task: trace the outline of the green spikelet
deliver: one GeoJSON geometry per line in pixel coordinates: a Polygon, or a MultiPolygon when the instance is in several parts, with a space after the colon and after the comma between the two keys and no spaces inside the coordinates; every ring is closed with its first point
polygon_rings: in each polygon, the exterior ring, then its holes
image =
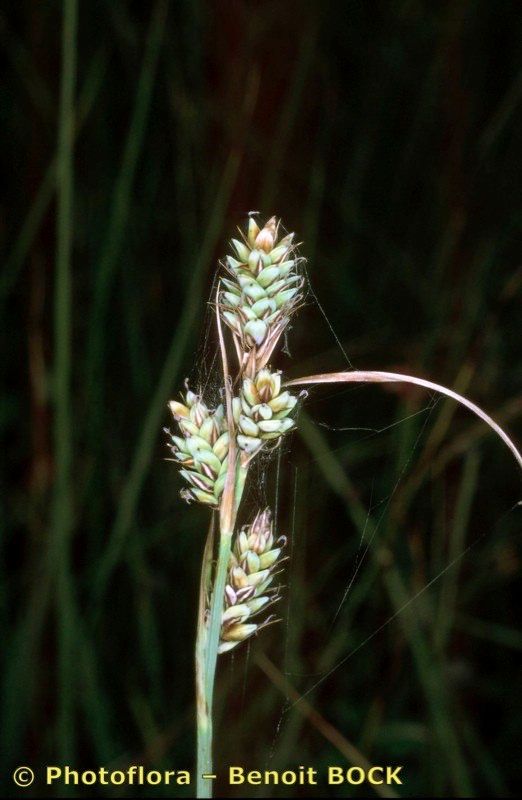
{"type": "Polygon", "coordinates": [[[274,620],[270,616],[260,623],[252,621],[256,615],[279,599],[279,587],[271,586],[276,572],[281,563],[281,553],[286,543],[285,536],[274,541],[270,509],[258,513],[251,525],[243,528],[236,538],[230,558],[228,578],[225,590],[225,599],[220,642],[218,653],[223,653],[231,650],[274,620]]]}
{"type": "Polygon", "coordinates": [[[196,501],[215,507],[219,505],[219,498],[222,493],[226,476],[229,439],[223,406],[219,405],[215,410],[209,409],[199,396],[188,390],[184,402],[170,401],[169,407],[180,430],[181,436],[173,435],[169,429],[165,429],[170,438],[168,444],[172,453],[182,468],[181,475],[189,484],[189,488],[181,490],[181,496],[188,502],[196,501]]]}
{"type": "Polygon", "coordinates": [[[278,240],[279,221],[272,216],[261,230],[254,219],[250,218],[247,236],[243,242],[233,238],[234,256],[226,256],[227,278],[222,279],[224,288],[220,295],[220,307],[223,320],[233,332],[243,372],[251,377],[268,362],[277,342],[302,298],[301,290],[304,278],[295,271],[301,259],[297,258],[293,244],[294,234],[289,234],[278,240]]]}
{"type": "Polygon", "coordinates": [[[235,420],[238,428],[237,443],[242,450],[249,454],[255,453],[266,441],[279,439],[282,435],[295,427],[295,421],[288,416],[297,404],[297,397],[286,391],[281,391],[281,376],[279,372],[272,372],[266,368],[260,370],[254,378],[245,377],[241,388],[240,397],[234,400],[234,408],[235,420]]]}

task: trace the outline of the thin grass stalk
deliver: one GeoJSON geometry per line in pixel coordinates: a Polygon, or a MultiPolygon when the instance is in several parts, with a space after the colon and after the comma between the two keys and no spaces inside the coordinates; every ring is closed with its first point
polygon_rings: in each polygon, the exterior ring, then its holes
{"type": "MultiPolygon", "coordinates": [[[[404,580],[395,565],[391,565],[382,574],[382,561],[378,558],[379,548],[374,537],[375,525],[368,517],[366,509],[361,502],[348,476],[334,453],[328,449],[322,433],[308,421],[308,426],[304,425],[305,413],[300,416],[300,429],[328,483],[346,504],[347,511],[358,529],[366,534],[366,540],[370,543],[373,556],[371,572],[372,581],[381,573],[391,602],[392,614],[388,622],[400,617],[414,660],[416,668],[436,731],[438,740],[451,774],[452,780],[460,796],[470,796],[470,782],[460,741],[454,729],[453,697],[446,687],[446,676],[439,663],[430,656],[428,639],[412,612],[411,606],[419,595],[411,595],[404,584],[404,580]],[[435,669],[435,678],[431,674],[435,669]]],[[[328,674],[331,663],[339,663],[340,654],[332,654],[328,661],[321,666],[321,672],[328,674]]],[[[355,615],[354,602],[355,595],[352,595],[351,616],[355,615]]],[[[342,663],[352,656],[357,650],[353,650],[342,659],[342,663]]]]}
{"type": "MultiPolygon", "coordinates": [[[[438,737],[439,745],[443,751],[455,785],[461,787],[463,796],[471,796],[464,788],[468,786],[460,743],[453,728],[451,702],[437,663],[430,659],[428,652],[428,643],[424,632],[411,612],[415,596],[410,595],[396,566],[392,564],[384,573],[382,579],[390,600],[392,613],[386,624],[400,618],[414,660],[416,669],[438,737]],[[435,668],[435,679],[430,675],[435,668]],[[407,611],[409,616],[404,618],[407,611]]],[[[329,484],[345,503],[347,511],[358,530],[365,533],[373,556],[371,572],[372,581],[382,572],[382,563],[379,559],[375,536],[375,524],[368,518],[367,513],[348,476],[334,453],[322,450],[322,435],[315,426],[308,430],[303,426],[303,413],[300,418],[300,428],[329,484]]],[[[321,673],[329,676],[332,663],[344,663],[358,651],[356,647],[344,656],[331,652],[329,658],[321,666],[321,673]]],[[[312,692],[311,688],[296,703],[296,708],[312,692]]],[[[356,614],[353,595],[351,615],[356,614]]]]}
{"type": "Polygon", "coordinates": [[[54,488],[53,518],[49,568],[57,574],[57,603],[59,664],[58,705],[58,729],[60,758],[67,763],[74,749],[73,722],[73,702],[71,693],[73,661],[72,652],[74,633],[71,616],[72,610],[71,596],[73,591],[70,573],[70,537],[73,519],[72,498],[72,459],[73,451],[71,395],[71,310],[72,306],[71,263],[73,220],[73,153],[74,131],[74,98],[76,75],[77,0],[65,0],[63,7],[62,38],[62,75],[58,138],[57,177],[58,181],[57,242],[54,319],[55,376],[54,391],[55,416],[54,437],[56,472],[54,488]]]}
{"type": "Polygon", "coordinates": [[[302,297],[299,292],[304,279],[294,271],[299,261],[294,255],[293,233],[279,238],[279,222],[272,216],[262,229],[250,218],[247,234],[240,233],[245,241],[231,240],[236,256],[227,256],[227,261],[221,265],[227,276],[218,281],[215,300],[216,323],[221,355],[223,400],[215,409],[208,406],[201,391],[195,394],[188,386],[182,402],[174,400],[168,404],[180,435],[167,428],[168,446],[190,488],[182,489],[181,496],[189,502],[200,502],[218,510],[219,528],[216,563],[212,571],[213,529],[208,535],[203,558],[196,645],[197,771],[197,797],[211,797],[211,785],[207,776],[212,774],[212,715],[215,679],[218,655],[229,651],[273,621],[273,614],[260,623],[252,619],[279,599],[277,586],[272,586],[274,570],[286,541],[285,536],[275,537],[270,508],[257,511],[252,523],[235,532],[236,520],[251,460],[264,448],[277,446],[283,434],[295,427],[295,421],[289,415],[298,403],[297,397],[281,390],[281,374],[267,366],[272,354],[302,297]],[[237,361],[237,372],[231,377],[222,326],[223,321],[232,335],[237,361]]]}
{"type": "Polygon", "coordinates": [[[204,577],[201,582],[200,591],[198,631],[196,647],[197,701],[197,736],[198,740],[197,789],[197,797],[212,797],[211,782],[203,776],[212,772],[212,713],[217,660],[223,610],[223,600],[231,550],[232,539],[238,509],[245,483],[247,470],[239,463],[234,432],[235,428],[232,409],[232,398],[227,356],[220,321],[218,296],[216,296],[216,320],[219,337],[226,398],[226,408],[228,428],[231,433],[228,456],[229,460],[225,485],[219,511],[219,548],[210,600],[208,627],[204,618],[206,599],[209,594],[205,577],[208,577],[206,560],[210,557],[208,541],[205,550],[203,571],[204,577]]]}
{"type": "MultiPolygon", "coordinates": [[[[17,238],[4,264],[0,278],[0,302],[4,302],[16,283],[34,240],[39,231],[56,189],[58,156],[56,155],[48,165],[33,202],[24,220],[17,238]]],[[[102,83],[106,62],[106,52],[102,48],[93,58],[77,102],[74,137],[77,138],[93,106],[102,83]]]]}
{"type": "MultiPolygon", "coordinates": [[[[212,796],[212,783],[202,776],[212,773],[213,763],[212,751],[213,737],[212,714],[217,660],[223,610],[223,601],[237,510],[241,499],[246,479],[247,470],[237,463],[236,474],[230,497],[232,505],[231,514],[226,511],[220,513],[220,524],[219,547],[211,595],[208,626],[201,617],[201,610],[198,620],[198,632],[196,646],[197,745],[197,798],[207,798],[212,796]]],[[[200,609],[204,598],[207,594],[207,588],[202,580],[200,591],[200,609]]],[[[208,555],[206,546],[203,565],[203,572],[208,575],[206,562],[208,555]]]]}
{"type": "Polygon", "coordinates": [[[9,660],[6,664],[2,690],[0,697],[2,712],[2,725],[0,729],[0,753],[5,764],[12,764],[20,750],[22,737],[27,725],[36,688],[39,663],[39,652],[44,626],[52,599],[51,590],[51,575],[44,575],[42,579],[34,582],[31,593],[17,626],[16,630],[10,638],[5,637],[10,656],[9,660]]]}
{"type": "MultiPolygon", "coordinates": [[[[453,562],[465,548],[465,540],[470,518],[473,500],[476,490],[480,464],[480,460],[475,449],[471,451],[465,462],[461,483],[456,503],[456,511],[449,541],[449,561],[453,562]]],[[[434,642],[439,652],[444,655],[449,642],[450,633],[454,626],[456,611],[461,563],[457,562],[452,570],[446,573],[443,580],[434,628],[434,642]]]]}
{"type": "Polygon", "coordinates": [[[212,771],[212,713],[207,699],[206,670],[207,636],[206,613],[206,602],[211,589],[212,560],[213,556],[214,542],[215,515],[212,515],[203,556],[200,584],[198,614],[198,619],[195,658],[197,732],[197,796],[202,796],[209,782],[203,780],[202,775],[212,771]]]}
{"type": "Polygon", "coordinates": [[[153,10],[151,17],[138,85],[136,91],[132,116],[122,156],[122,160],[113,195],[107,232],[100,257],[97,273],[86,358],[87,385],[91,393],[89,401],[100,398],[104,348],[106,339],[104,322],[108,311],[111,290],[118,263],[119,256],[129,214],[134,182],[140,155],[142,151],[155,82],[155,78],[165,27],[165,22],[168,9],[168,0],[159,0],[153,10]]]}
{"type": "MultiPolygon", "coordinates": [[[[289,680],[264,653],[259,653],[256,657],[256,664],[276,687],[283,693],[287,701],[291,702],[298,713],[310,722],[313,727],[344,756],[349,764],[356,767],[361,767],[367,771],[373,764],[336,728],[315,709],[307,700],[303,699],[289,680]]],[[[391,787],[374,784],[371,787],[376,794],[384,798],[395,798],[399,796],[391,787]]]]}

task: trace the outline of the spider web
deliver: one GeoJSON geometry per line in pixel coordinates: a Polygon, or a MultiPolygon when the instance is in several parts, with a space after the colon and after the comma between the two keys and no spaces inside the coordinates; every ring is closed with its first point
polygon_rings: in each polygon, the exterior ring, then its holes
{"type": "MultiPolygon", "coordinates": [[[[319,673],[295,674],[289,667],[289,632],[292,626],[293,615],[302,614],[302,609],[295,609],[292,603],[292,582],[293,562],[292,555],[296,542],[295,522],[299,479],[298,467],[294,467],[291,533],[289,538],[290,548],[290,557],[287,567],[288,574],[284,620],[283,673],[286,678],[312,679],[311,684],[302,689],[298,700],[293,701],[287,696],[282,702],[272,741],[268,751],[267,766],[274,757],[278,741],[291,712],[297,705],[325,683],[352,658],[359,654],[407,610],[415,607],[415,603],[474,550],[487,534],[480,533],[456,555],[448,560],[427,582],[357,644],[352,647],[331,666],[319,673]]],[[[387,495],[375,501],[373,482],[366,514],[366,519],[345,585],[340,595],[336,611],[329,625],[325,626],[327,640],[335,628],[343,608],[348,601],[383,527],[391,502],[405,479],[424,438],[433,414],[441,399],[439,395],[432,395],[427,403],[420,409],[384,426],[376,427],[350,426],[336,427],[321,421],[314,422],[317,426],[337,433],[346,432],[363,434],[350,443],[359,443],[384,434],[420,416],[422,424],[419,431],[397,471],[391,489],[387,495]],[[371,533],[366,534],[371,520],[371,533]]],[[[326,313],[312,289],[307,275],[308,302],[319,311],[339,352],[350,369],[355,369],[352,362],[326,313]]],[[[322,400],[368,391],[368,387],[351,387],[322,395],[322,400]]],[[[281,452],[277,466],[274,504],[277,510],[281,475],[281,452]]],[[[522,503],[515,503],[512,507],[499,513],[493,529],[522,503]]],[[[320,459],[310,456],[308,463],[316,466],[320,459]]],[[[344,449],[347,445],[341,445],[337,448],[331,448],[330,452],[335,453],[344,449]]],[[[250,651],[245,666],[245,685],[250,656],[250,651]]]]}
{"type": "MultiPolygon", "coordinates": [[[[318,673],[297,674],[290,669],[289,643],[293,617],[303,612],[292,604],[294,548],[299,542],[299,533],[296,529],[296,513],[299,490],[299,468],[290,464],[289,454],[292,444],[286,439],[272,452],[263,451],[252,461],[237,528],[252,518],[252,513],[268,505],[272,508],[276,532],[280,533],[280,489],[291,470],[292,502],[285,580],[286,586],[284,608],[280,609],[283,631],[283,674],[288,678],[310,679],[310,684],[301,689],[299,701],[291,701],[288,696],[283,699],[272,742],[268,752],[267,763],[273,759],[279,739],[290,713],[301,700],[308,697],[380,635],[406,611],[410,608],[445,575],[459,564],[486,537],[485,533],[480,534],[442,567],[402,605],[330,666],[318,673]]],[[[339,593],[337,607],[332,619],[324,626],[326,642],[338,625],[340,616],[367,564],[372,550],[381,533],[390,504],[407,476],[439,401],[438,396],[432,396],[423,407],[389,424],[378,426],[334,426],[320,420],[314,423],[320,428],[338,433],[362,434],[355,439],[351,438],[348,446],[386,435],[390,431],[419,417],[422,423],[419,432],[399,466],[388,494],[375,500],[373,481],[366,509],[366,521],[360,533],[358,545],[352,558],[346,581],[339,593]]],[[[223,385],[219,349],[216,336],[214,299],[219,275],[217,271],[202,324],[203,334],[188,380],[192,389],[202,394],[208,406],[223,402],[223,385]]],[[[333,326],[312,288],[306,272],[306,303],[309,309],[317,309],[336,347],[347,366],[353,370],[353,364],[333,326]]],[[[241,707],[245,707],[251,663],[251,642],[244,646],[241,662],[241,707]]],[[[324,388],[319,399],[313,389],[314,408],[332,397],[351,396],[356,392],[371,391],[368,387],[352,386],[325,393],[324,388]]],[[[240,655],[233,652],[229,658],[229,669],[234,672],[240,655]]],[[[291,353],[285,336],[282,352],[291,359],[291,353]]],[[[309,456],[308,465],[318,466],[320,458],[309,456]]],[[[330,449],[334,455],[346,448],[346,443],[330,449]]],[[[516,508],[517,504],[499,515],[497,522],[516,508]]],[[[235,356],[230,349],[231,372],[235,370],[235,356]]],[[[350,415],[350,407],[347,403],[346,414],[350,415]]]]}

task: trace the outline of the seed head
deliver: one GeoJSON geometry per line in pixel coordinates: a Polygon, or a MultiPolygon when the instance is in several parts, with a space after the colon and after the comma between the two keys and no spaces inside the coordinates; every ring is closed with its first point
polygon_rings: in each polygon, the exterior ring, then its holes
{"type": "Polygon", "coordinates": [[[226,428],[224,409],[221,405],[212,411],[198,395],[187,389],[184,403],[177,401],[170,401],[169,407],[180,430],[181,436],[174,435],[167,429],[169,449],[182,468],[180,473],[190,486],[181,491],[182,498],[188,502],[199,502],[217,508],[226,477],[229,434],[226,428]]]}
{"type": "Polygon", "coordinates": [[[238,429],[237,441],[240,448],[250,455],[259,450],[266,441],[279,439],[283,434],[295,427],[295,421],[288,416],[297,404],[297,397],[286,391],[281,392],[281,376],[279,372],[272,372],[266,368],[259,371],[254,378],[244,377],[239,400],[233,406],[238,429]]]}
{"type": "Polygon", "coordinates": [[[224,322],[233,332],[241,368],[244,374],[252,377],[267,364],[274,349],[302,298],[303,277],[296,270],[302,259],[297,258],[293,242],[294,234],[288,234],[278,241],[279,220],[272,216],[260,230],[254,219],[250,218],[247,232],[243,241],[232,239],[234,254],[226,257],[227,277],[222,278],[223,288],[219,296],[220,313],[224,322]]]}
{"type": "Polygon", "coordinates": [[[262,609],[275,602],[280,598],[278,587],[272,586],[276,570],[281,561],[281,553],[286,541],[283,536],[274,544],[273,527],[269,508],[257,514],[251,525],[244,527],[236,537],[230,557],[228,579],[225,592],[219,653],[227,652],[256,633],[272,621],[272,616],[257,624],[253,619],[262,609]]]}

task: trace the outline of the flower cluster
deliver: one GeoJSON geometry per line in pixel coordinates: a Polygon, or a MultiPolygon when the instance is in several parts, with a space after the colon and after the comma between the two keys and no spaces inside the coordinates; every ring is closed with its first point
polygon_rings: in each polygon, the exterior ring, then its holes
{"type": "Polygon", "coordinates": [[[197,501],[214,507],[218,506],[225,482],[228,459],[229,436],[223,406],[219,405],[215,410],[209,409],[200,396],[189,390],[186,392],[185,403],[170,401],[169,406],[180,431],[180,436],[173,435],[169,429],[164,429],[169,437],[169,446],[174,457],[181,465],[181,474],[189,484],[190,488],[182,489],[181,496],[188,501],[197,501]]]}
{"type": "Polygon", "coordinates": [[[228,277],[221,279],[218,301],[219,313],[232,332],[239,363],[240,395],[233,398],[234,431],[229,431],[223,404],[211,410],[199,396],[188,390],[184,402],[172,401],[169,406],[181,432],[178,437],[167,430],[171,452],[182,468],[181,473],[190,486],[181,492],[184,499],[218,507],[226,479],[230,435],[235,436],[244,464],[270,440],[277,442],[283,434],[295,427],[295,421],[289,417],[298,399],[288,391],[282,391],[280,373],[271,371],[267,364],[276,345],[302,298],[303,277],[296,272],[300,259],[296,256],[293,233],[278,238],[279,221],[272,216],[261,229],[251,216],[244,241],[232,240],[236,256],[227,256],[226,266],[228,277]]]}
{"type": "Polygon", "coordinates": [[[294,234],[290,233],[278,241],[278,221],[272,216],[261,230],[252,217],[249,222],[248,233],[243,242],[236,239],[231,240],[236,256],[227,256],[226,263],[229,278],[221,278],[224,288],[219,299],[222,317],[233,333],[242,371],[251,377],[268,362],[275,346],[302,297],[301,292],[304,278],[295,272],[299,259],[295,256],[294,234]]]}
{"type": "Polygon", "coordinates": [[[252,454],[258,451],[266,441],[279,439],[284,433],[295,427],[295,421],[288,416],[297,404],[297,397],[286,391],[281,391],[281,376],[279,372],[272,372],[268,369],[261,369],[253,379],[245,377],[243,381],[239,399],[235,398],[233,405],[236,423],[238,427],[237,441],[240,449],[248,454],[252,454]]]}
{"type": "Polygon", "coordinates": [[[279,599],[279,587],[270,588],[277,570],[281,563],[281,553],[286,541],[285,536],[274,541],[273,528],[270,510],[268,508],[256,516],[252,524],[243,528],[237,536],[230,558],[228,578],[225,590],[225,596],[219,650],[219,654],[229,651],[274,620],[269,617],[259,624],[251,620],[261,611],[279,599]]]}

